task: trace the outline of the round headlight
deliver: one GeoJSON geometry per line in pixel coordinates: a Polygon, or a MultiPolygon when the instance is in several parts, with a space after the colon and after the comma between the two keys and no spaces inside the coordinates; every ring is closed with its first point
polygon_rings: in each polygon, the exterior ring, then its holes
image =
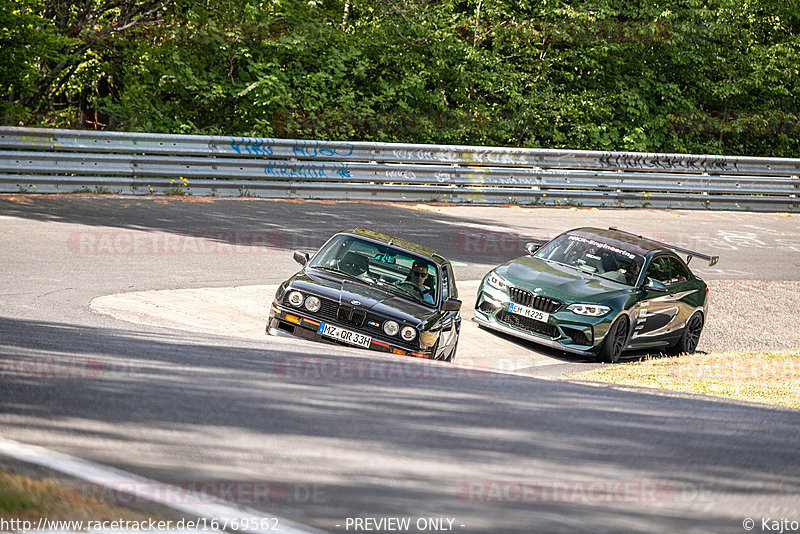
{"type": "Polygon", "coordinates": [[[401,335],[402,339],[409,342],[414,340],[417,335],[417,330],[410,326],[406,326],[401,329],[401,335]]]}
{"type": "Polygon", "coordinates": [[[305,302],[305,306],[308,310],[312,312],[316,312],[320,309],[321,305],[319,298],[312,296],[307,297],[305,302]]]}
{"type": "Polygon", "coordinates": [[[288,296],[288,301],[292,306],[299,307],[303,304],[304,299],[303,294],[298,291],[291,291],[288,296]]]}
{"type": "Polygon", "coordinates": [[[383,330],[387,335],[392,336],[396,335],[399,332],[400,328],[398,323],[394,321],[388,320],[383,325],[383,330]]]}

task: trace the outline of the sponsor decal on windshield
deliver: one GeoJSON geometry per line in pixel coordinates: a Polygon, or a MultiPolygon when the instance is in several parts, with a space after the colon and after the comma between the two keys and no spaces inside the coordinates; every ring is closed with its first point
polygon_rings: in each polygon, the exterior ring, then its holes
{"type": "Polygon", "coordinates": [[[632,260],[638,256],[630,252],[613,246],[606,243],[604,243],[591,239],[575,235],[570,235],[568,240],[587,244],[593,247],[610,251],[627,257],[632,260]]]}

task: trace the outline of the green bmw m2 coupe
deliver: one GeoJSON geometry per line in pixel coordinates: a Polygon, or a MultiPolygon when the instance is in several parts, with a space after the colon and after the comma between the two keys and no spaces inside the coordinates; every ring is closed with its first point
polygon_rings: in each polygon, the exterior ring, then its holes
{"type": "Polygon", "coordinates": [[[566,232],[543,244],[527,243],[526,255],[495,268],[484,277],[478,292],[474,319],[479,325],[565,351],[593,355],[600,361],[617,362],[625,349],[665,348],[676,353],[692,353],[696,348],[706,319],[707,285],[689,269],[688,264],[694,256],[715,265],[719,257],[705,255],[615,229],[580,228],[566,232]],[[677,254],[686,254],[686,262],[677,254]]]}

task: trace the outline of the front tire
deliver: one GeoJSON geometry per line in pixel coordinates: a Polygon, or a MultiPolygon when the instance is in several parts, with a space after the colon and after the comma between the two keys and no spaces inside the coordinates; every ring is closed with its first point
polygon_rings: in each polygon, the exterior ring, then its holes
{"type": "Polygon", "coordinates": [[[628,319],[624,316],[619,318],[613,323],[605,337],[598,352],[597,357],[598,361],[609,363],[614,363],[618,362],[621,355],[627,344],[629,329],[628,319]]]}
{"type": "Polygon", "coordinates": [[[674,346],[669,349],[672,354],[691,354],[695,352],[704,326],[704,319],[701,313],[695,313],[689,320],[684,328],[681,336],[674,346]]]}

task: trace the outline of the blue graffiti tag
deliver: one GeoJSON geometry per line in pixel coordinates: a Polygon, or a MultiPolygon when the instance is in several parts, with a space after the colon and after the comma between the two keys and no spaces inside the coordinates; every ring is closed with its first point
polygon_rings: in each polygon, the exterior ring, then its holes
{"type": "Polygon", "coordinates": [[[354,146],[349,143],[330,143],[322,141],[297,141],[292,149],[295,156],[302,157],[313,158],[318,156],[331,157],[335,156],[344,157],[350,156],[354,150],[354,146]]]}
{"type": "Polygon", "coordinates": [[[350,170],[349,172],[348,168],[348,164],[343,162],[334,163],[334,167],[336,170],[336,174],[341,178],[351,178],[350,170]]]}
{"type": "Polygon", "coordinates": [[[326,169],[324,165],[289,163],[290,162],[271,161],[264,167],[264,172],[267,176],[279,178],[327,178],[326,169]]]}
{"type": "Polygon", "coordinates": [[[243,150],[249,155],[262,155],[269,156],[273,155],[273,149],[272,147],[273,139],[241,138],[238,141],[237,138],[231,138],[231,148],[238,154],[243,154],[243,150]]]}

